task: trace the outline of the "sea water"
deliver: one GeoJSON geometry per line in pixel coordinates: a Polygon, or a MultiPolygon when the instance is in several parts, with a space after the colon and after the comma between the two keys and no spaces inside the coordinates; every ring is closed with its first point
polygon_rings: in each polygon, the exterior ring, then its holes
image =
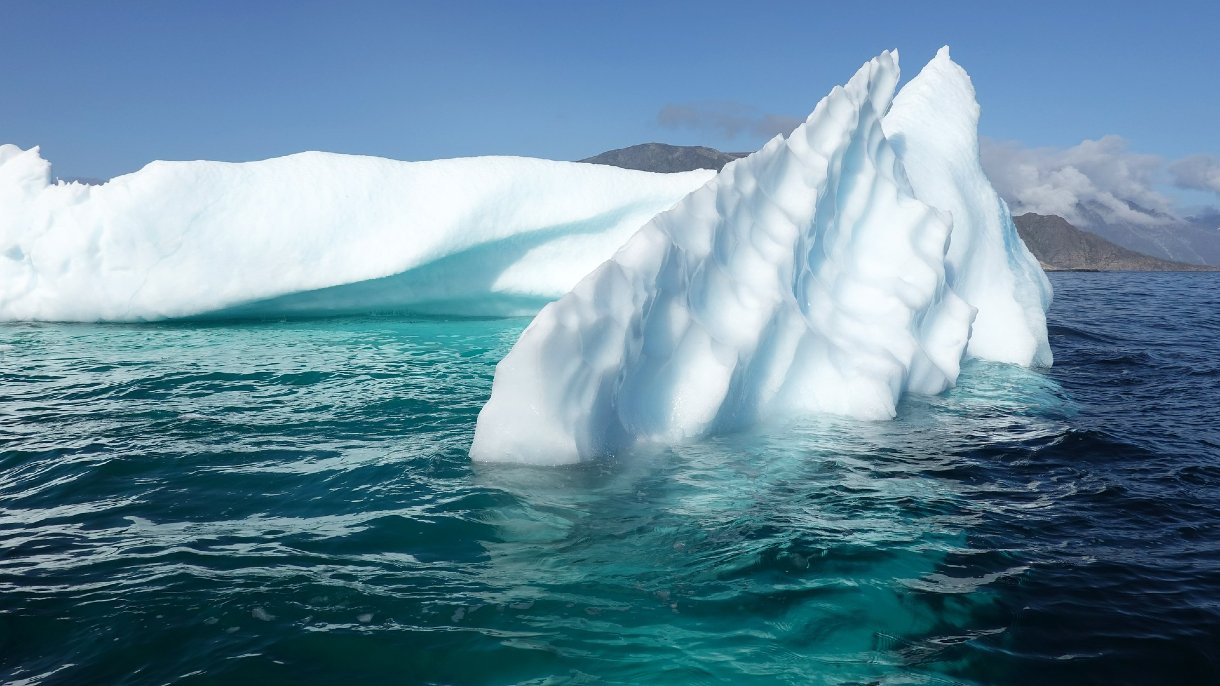
{"type": "Polygon", "coordinates": [[[465,455],[496,364],[529,320],[447,320],[394,317],[108,325],[8,324],[0,326],[0,680],[16,684],[617,684],[945,684],[1214,683],[1220,681],[1220,430],[1220,274],[1056,274],[1050,333],[1057,364],[1047,372],[970,361],[950,393],[907,399],[892,423],[816,418],[561,469],[472,464],[465,455]]]}

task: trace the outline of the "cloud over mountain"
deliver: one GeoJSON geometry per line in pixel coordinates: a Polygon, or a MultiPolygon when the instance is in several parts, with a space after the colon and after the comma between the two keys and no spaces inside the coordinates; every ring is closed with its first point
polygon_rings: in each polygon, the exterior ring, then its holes
{"type": "Polygon", "coordinates": [[[1183,209],[1170,194],[1172,188],[1220,194],[1220,158],[1208,155],[1196,155],[1175,160],[1131,151],[1123,138],[1112,135],[1095,140],[1087,140],[1068,148],[1027,148],[1016,142],[983,139],[980,144],[984,169],[1015,215],[1031,212],[1062,217],[1077,226],[1089,229],[1126,248],[1163,259],[1220,266],[1220,236],[1215,229],[1215,207],[1183,209]]]}
{"type": "Polygon", "coordinates": [[[981,154],[984,167],[995,186],[1017,214],[1028,212],[1059,215],[1076,224],[1091,225],[1099,218],[1104,221],[1152,225],[1164,224],[1178,220],[1173,200],[1154,187],[1162,178],[1165,162],[1158,156],[1131,152],[1123,138],[1110,134],[1097,140],[1086,140],[1069,148],[1027,148],[1016,142],[985,139],[981,140],[981,154]]]}

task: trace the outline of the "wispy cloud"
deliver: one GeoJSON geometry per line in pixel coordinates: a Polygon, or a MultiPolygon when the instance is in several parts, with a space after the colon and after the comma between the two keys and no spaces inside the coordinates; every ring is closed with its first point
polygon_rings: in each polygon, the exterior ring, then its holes
{"type": "Polygon", "coordinates": [[[787,135],[804,120],[800,118],[777,114],[761,112],[756,108],[738,102],[723,101],[695,103],[671,103],[664,106],[657,115],[657,121],[662,127],[674,129],[688,129],[712,131],[728,139],[744,136],[766,140],[778,134],[787,135]]]}
{"type": "Polygon", "coordinates": [[[1193,155],[1173,162],[1167,168],[1173,178],[1174,185],[1183,189],[1207,191],[1220,194],[1220,157],[1209,155],[1193,155]]]}

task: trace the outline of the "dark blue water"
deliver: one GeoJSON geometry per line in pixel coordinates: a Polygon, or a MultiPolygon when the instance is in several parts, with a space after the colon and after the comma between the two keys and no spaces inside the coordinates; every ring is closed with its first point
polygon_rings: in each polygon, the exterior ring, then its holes
{"type": "Polygon", "coordinates": [[[1220,340],[1220,276],[1212,274],[1058,274],[1050,334],[1057,364],[1050,372],[968,363],[957,388],[941,397],[909,399],[893,423],[815,419],[570,469],[472,466],[465,453],[495,365],[527,322],[523,320],[449,321],[384,318],[130,326],[11,324],[0,328],[0,682],[24,684],[251,684],[296,683],[514,684],[662,683],[943,684],[1220,683],[1220,340]]]}

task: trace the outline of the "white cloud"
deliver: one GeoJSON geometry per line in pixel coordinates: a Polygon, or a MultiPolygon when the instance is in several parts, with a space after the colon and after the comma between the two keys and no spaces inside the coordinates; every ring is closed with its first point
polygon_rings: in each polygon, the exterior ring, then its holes
{"type": "Polygon", "coordinates": [[[1168,170],[1173,177],[1174,185],[1184,189],[1207,191],[1220,194],[1220,157],[1208,155],[1194,155],[1173,162],[1168,166],[1168,170]]]}
{"type": "Polygon", "coordinates": [[[1180,221],[1173,200],[1154,187],[1163,177],[1165,161],[1157,156],[1130,152],[1122,137],[1111,135],[1097,140],[1086,140],[1075,146],[1065,149],[1024,147],[1017,143],[982,139],[981,154],[984,167],[996,188],[1009,204],[1015,214],[1030,212],[1060,215],[1074,223],[1087,226],[1100,222],[1162,225],[1180,221]]]}

